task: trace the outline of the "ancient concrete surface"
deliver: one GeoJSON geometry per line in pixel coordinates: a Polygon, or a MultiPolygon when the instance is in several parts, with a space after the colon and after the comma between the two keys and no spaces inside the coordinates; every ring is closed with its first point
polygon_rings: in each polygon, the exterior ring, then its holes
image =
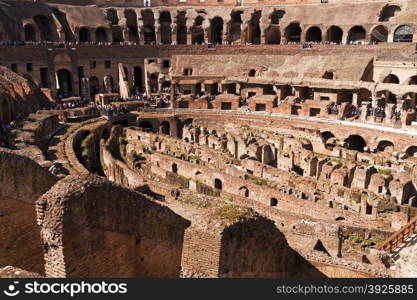
{"type": "Polygon", "coordinates": [[[189,226],[189,221],[174,213],[169,209],[134,191],[115,185],[100,177],[90,176],[75,177],[70,176],[62,180],[38,200],[36,206],[38,222],[41,228],[42,241],[45,253],[45,268],[47,276],[58,277],[178,277],[180,273],[181,252],[185,229],[189,226]]]}

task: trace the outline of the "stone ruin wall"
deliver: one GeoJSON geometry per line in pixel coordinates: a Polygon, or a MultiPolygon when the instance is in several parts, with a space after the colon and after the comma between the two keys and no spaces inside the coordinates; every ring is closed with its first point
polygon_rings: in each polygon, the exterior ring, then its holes
{"type": "Polygon", "coordinates": [[[40,274],[44,274],[43,252],[40,242],[39,228],[36,223],[36,215],[34,206],[36,199],[44,193],[52,186],[56,183],[58,179],[29,158],[18,155],[2,148],[0,152],[0,235],[1,242],[0,253],[0,266],[11,265],[40,274]]]}

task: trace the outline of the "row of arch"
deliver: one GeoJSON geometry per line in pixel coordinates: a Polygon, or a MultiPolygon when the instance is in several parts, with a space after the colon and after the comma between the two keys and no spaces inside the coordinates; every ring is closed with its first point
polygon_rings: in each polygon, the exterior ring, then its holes
{"type": "MultiPolygon", "coordinates": [[[[233,11],[229,22],[225,22],[222,17],[216,16],[208,20],[204,15],[198,15],[190,24],[187,20],[186,11],[178,12],[174,23],[169,11],[163,11],[159,13],[159,18],[156,20],[152,10],[142,10],[141,15],[141,23],[139,27],[137,13],[133,10],[125,10],[125,17],[126,21],[123,26],[119,25],[117,14],[107,9],[107,17],[112,26],[108,28],[101,26],[96,28],[80,27],[75,34],[67,26],[63,26],[66,41],[93,42],[108,42],[117,43],[125,41],[148,44],[158,43],[165,44],[201,44],[208,42],[220,44],[224,42],[232,43],[239,42],[258,44],[263,42],[262,36],[266,44],[279,44],[283,40],[289,42],[317,42],[326,41],[336,43],[354,43],[360,41],[383,42],[389,41],[390,30],[384,24],[380,24],[367,31],[363,26],[355,25],[345,32],[341,27],[333,25],[324,32],[319,26],[312,26],[306,29],[304,36],[302,27],[299,22],[290,22],[282,31],[280,21],[286,12],[281,10],[275,11],[270,18],[270,22],[266,28],[262,29],[261,22],[262,11],[255,11],[248,22],[243,22],[242,17],[243,11],[233,11]]],[[[24,40],[29,41],[43,40],[48,41],[59,41],[59,36],[56,27],[51,18],[41,15],[33,17],[34,22],[24,25],[24,40]]],[[[412,42],[415,29],[410,25],[404,24],[398,26],[392,30],[392,42],[412,42]]]]}

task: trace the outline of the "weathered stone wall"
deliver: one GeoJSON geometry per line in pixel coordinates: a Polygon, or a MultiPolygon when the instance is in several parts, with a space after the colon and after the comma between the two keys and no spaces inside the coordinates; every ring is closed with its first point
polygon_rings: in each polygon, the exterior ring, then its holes
{"type": "Polygon", "coordinates": [[[41,244],[39,232],[39,228],[36,223],[36,217],[34,205],[35,200],[57,182],[57,178],[41,167],[29,158],[18,155],[9,150],[1,149],[0,152],[0,260],[0,266],[12,265],[33,272],[44,274],[44,264],[41,244]]]}
{"type": "Polygon", "coordinates": [[[163,206],[143,195],[111,183],[101,177],[89,176],[77,177],[68,175],[37,201],[37,209],[38,223],[41,227],[42,240],[45,251],[46,275],[52,277],[176,277],[180,276],[181,257],[184,234],[185,229],[189,226],[189,221],[172,212],[169,208],[163,206]]]}

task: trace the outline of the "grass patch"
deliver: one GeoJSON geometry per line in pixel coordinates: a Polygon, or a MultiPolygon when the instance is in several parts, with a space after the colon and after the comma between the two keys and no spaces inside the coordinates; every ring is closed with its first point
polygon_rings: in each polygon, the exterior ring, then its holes
{"type": "Polygon", "coordinates": [[[253,212],[251,209],[238,206],[234,204],[227,204],[217,208],[216,213],[221,219],[232,221],[234,220],[238,220],[246,218],[253,216],[253,212]]]}

